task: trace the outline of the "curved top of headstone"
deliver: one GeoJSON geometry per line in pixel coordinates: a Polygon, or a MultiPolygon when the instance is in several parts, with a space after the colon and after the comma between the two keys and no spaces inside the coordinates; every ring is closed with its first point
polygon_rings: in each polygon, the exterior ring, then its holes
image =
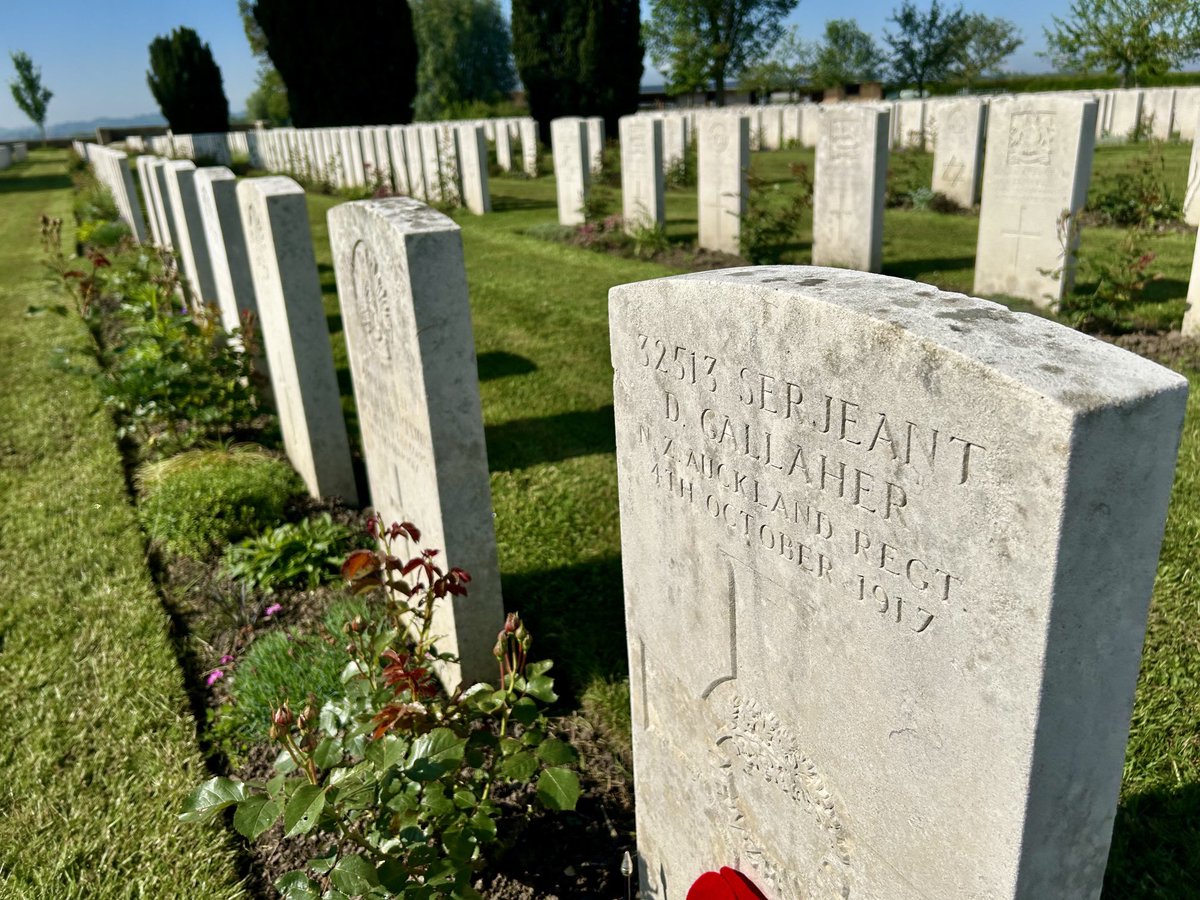
{"type": "MultiPolygon", "coordinates": [[[[1037,315],[1014,312],[1001,304],[894,277],[833,268],[798,266],[758,266],[706,271],[617,286],[610,290],[610,300],[631,295],[643,302],[675,296],[685,300],[692,316],[718,315],[713,299],[722,297],[739,304],[758,299],[764,325],[777,331],[789,313],[799,314],[804,306],[821,306],[849,328],[875,333],[877,345],[887,343],[889,333],[926,343],[930,352],[955,354],[965,364],[979,366],[1074,412],[1119,405],[1137,398],[1186,387],[1186,378],[1136,354],[1037,315]]],[[[926,380],[932,377],[932,370],[917,375],[926,380]]]]}
{"type": "Polygon", "coordinates": [[[459,227],[452,219],[423,203],[410,197],[394,197],[347,202],[329,209],[328,217],[339,218],[363,214],[379,220],[386,225],[406,234],[451,230],[458,231],[459,227]]]}
{"type": "Polygon", "coordinates": [[[279,175],[244,179],[239,182],[237,189],[240,196],[252,191],[265,196],[273,196],[293,194],[304,194],[304,188],[290,177],[279,175]]]}

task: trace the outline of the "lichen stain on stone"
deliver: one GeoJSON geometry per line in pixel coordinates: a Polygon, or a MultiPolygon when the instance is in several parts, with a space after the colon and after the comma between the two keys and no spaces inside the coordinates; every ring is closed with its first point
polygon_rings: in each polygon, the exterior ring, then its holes
{"type": "Polygon", "coordinates": [[[979,308],[967,308],[969,309],[942,310],[932,314],[937,318],[951,319],[962,322],[972,322],[981,320],[1002,322],[1010,324],[1016,321],[1016,315],[1007,309],[979,308]]]}

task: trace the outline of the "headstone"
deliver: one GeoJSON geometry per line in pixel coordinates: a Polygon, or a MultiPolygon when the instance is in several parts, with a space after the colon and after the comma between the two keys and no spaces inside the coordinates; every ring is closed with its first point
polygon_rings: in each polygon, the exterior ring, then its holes
{"type": "Polygon", "coordinates": [[[559,224],[567,226],[583,224],[585,220],[583,206],[590,179],[588,144],[585,119],[577,117],[563,117],[551,121],[551,137],[556,183],[558,218],[559,224]]]}
{"type": "Polygon", "coordinates": [[[154,174],[150,167],[156,158],[149,155],[140,155],[135,159],[150,239],[155,246],[165,246],[165,241],[163,236],[164,226],[160,225],[158,210],[154,200],[154,174]]]}
{"type": "Polygon", "coordinates": [[[511,137],[506,124],[502,122],[495,129],[495,149],[497,165],[501,171],[507,173],[513,170],[511,137]]]}
{"type": "Polygon", "coordinates": [[[760,107],[744,107],[735,111],[739,114],[745,116],[749,122],[750,148],[751,152],[756,152],[762,149],[762,116],[760,107]]]}
{"type": "Polygon", "coordinates": [[[439,178],[443,201],[457,205],[463,205],[461,165],[458,152],[457,129],[451,124],[437,125],[439,178]]]}
{"type": "Polygon", "coordinates": [[[934,152],[932,189],[968,209],[974,206],[978,198],[983,158],[986,108],[979,98],[963,98],[944,103],[939,110],[939,131],[934,152]]]}
{"type": "Polygon", "coordinates": [[[663,164],[664,172],[668,172],[685,159],[688,144],[687,131],[687,121],[682,115],[668,114],[662,118],[663,150],[663,164]]]}
{"type": "Polygon", "coordinates": [[[909,149],[924,149],[925,145],[926,111],[925,101],[919,100],[901,100],[895,102],[897,137],[899,146],[909,149]]]}
{"type": "Polygon", "coordinates": [[[375,152],[374,140],[371,128],[360,128],[356,130],[361,150],[365,186],[372,191],[379,184],[380,171],[375,152]]]}
{"type": "Polygon", "coordinates": [[[216,303],[216,288],[194,181],[196,168],[191,160],[168,161],[163,167],[174,228],[175,249],[178,253],[191,291],[190,299],[203,304],[216,303]]]}
{"type": "Polygon", "coordinates": [[[784,147],[799,145],[801,136],[801,111],[798,106],[788,105],[782,109],[782,139],[784,147]]]}
{"type": "Polygon", "coordinates": [[[1176,101],[1175,127],[1179,134],[1181,140],[1192,141],[1197,137],[1197,123],[1200,119],[1200,87],[1191,87],[1177,89],[1176,101]]]}
{"type": "Polygon", "coordinates": [[[1004,295],[1031,300],[1040,305],[1056,304],[1071,283],[1078,236],[1078,214],[1084,207],[1092,163],[1097,102],[1068,96],[1032,95],[991,101],[989,111],[974,286],[976,295],[1004,295]],[[1066,236],[1065,248],[1059,234],[1066,236]]]}
{"type": "Polygon", "coordinates": [[[749,119],[735,113],[707,113],[697,119],[697,166],[698,244],[701,248],[733,254],[739,254],[741,218],[745,211],[748,193],[747,174],[749,163],[749,119]]]}
{"type": "Polygon", "coordinates": [[[491,211],[487,161],[487,140],[481,125],[468,124],[458,126],[457,152],[462,178],[462,202],[473,214],[482,215],[491,211]]]}
{"type": "Polygon", "coordinates": [[[1109,130],[1111,135],[1118,138],[1128,138],[1138,129],[1142,120],[1143,104],[1143,91],[1134,89],[1123,89],[1112,92],[1112,107],[1109,130]]]}
{"type": "Polygon", "coordinates": [[[888,159],[887,139],[891,112],[886,108],[846,103],[835,106],[824,113],[815,162],[813,202],[813,235],[812,258],[814,264],[877,272],[882,268],[883,211],[888,159]]]}
{"type": "Polygon", "coordinates": [[[676,900],[701,873],[724,865],[738,869],[769,898],[1094,899],[1100,895],[1118,795],[1139,660],[1186,398],[1185,379],[1140,357],[1048,320],[899,279],[820,268],[768,267],[698,273],[615,287],[609,297],[641,896],[676,900]]]}
{"type": "Polygon", "coordinates": [[[536,121],[528,117],[521,118],[518,124],[522,153],[522,160],[523,170],[528,177],[533,178],[538,175],[538,134],[536,121]]]}
{"type": "Polygon", "coordinates": [[[329,230],[372,502],[386,522],[411,520],[422,530],[422,546],[445,548],[438,565],[463,567],[471,576],[468,597],[457,597],[436,613],[434,631],[447,637],[438,647],[461,656],[461,673],[447,672],[447,686],[490,679],[496,672],[491,650],[504,617],[492,513],[486,451],[467,286],[459,228],[450,219],[407,197],[340,204],[328,212],[329,230]]]}
{"type": "Polygon", "coordinates": [[[761,113],[762,149],[772,151],[781,149],[783,145],[782,129],[783,125],[782,108],[777,106],[767,106],[762,108],[761,113]]]}
{"type": "Polygon", "coordinates": [[[802,105],[799,110],[801,117],[800,125],[801,145],[807,148],[816,148],[819,139],[821,120],[824,110],[821,105],[812,103],[802,105]]]}
{"type": "Polygon", "coordinates": [[[162,240],[161,246],[169,250],[175,250],[175,219],[170,208],[170,199],[167,195],[167,175],[162,172],[168,161],[159,156],[151,157],[146,167],[151,177],[150,198],[155,207],[155,216],[158,221],[158,227],[162,240]]]}
{"type": "Polygon", "coordinates": [[[357,493],[328,330],[303,189],[289,177],[275,176],[242,180],[236,189],[258,308],[262,337],[286,453],[314,497],[340,496],[352,504],[357,502],[357,493]]]}
{"type": "Polygon", "coordinates": [[[421,160],[425,181],[425,197],[427,201],[435,203],[443,201],[442,182],[442,172],[438,154],[438,146],[439,142],[437,127],[429,125],[423,125],[417,127],[420,138],[421,160]]]}
{"type": "Polygon", "coordinates": [[[1147,136],[1157,140],[1168,141],[1172,132],[1175,112],[1176,94],[1175,90],[1168,88],[1146,90],[1144,96],[1142,115],[1147,136]]]}
{"type": "MultiPolygon", "coordinates": [[[[1200,140],[1193,140],[1183,202],[1183,216],[1186,223],[1193,226],[1200,226],[1200,140]]],[[[1200,133],[1200,121],[1191,124],[1194,132],[1200,133]]],[[[1200,107],[1194,111],[1194,118],[1200,119],[1200,107]]]]}
{"type": "Polygon", "coordinates": [[[28,146],[26,142],[17,142],[12,145],[12,154],[14,162],[23,162],[27,160],[28,156],[28,146]]]}
{"type": "Polygon", "coordinates": [[[400,126],[392,126],[387,129],[388,141],[394,185],[398,193],[404,195],[412,195],[412,190],[409,179],[409,172],[404,137],[404,128],[400,126]]]}
{"type": "Polygon", "coordinates": [[[662,121],[648,116],[632,115],[621,117],[618,124],[621,160],[621,180],[624,228],[631,233],[641,228],[654,227],[665,223],[664,183],[662,157],[663,138],[662,121]]]}
{"type": "Polygon", "coordinates": [[[603,167],[603,155],[605,144],[605,123],[602,117],[593,116],[586,119],[587,133],[587,149],[589,161],[589,170],[591,175],[598,175],[603,167]]]}
{"type": "Polygon", "coordinates": [[[1200,239],[1198,239],[1195,247],[1186,300],[1187,305],[1182,324],[1182,335],[1190,337],[1200,336],[1200,239]]]}
{"type": "Polygon", "coordinates": [[[220,312],[223,327],[229,332],[242,327],[242,314],[247,313],[258,319],[252,274],[246,248],[246,241],[236,191],[236,175],[226,167],[204,167],[195,172],[195,187],[215,285],[215,301],[220,312]]]}
{"type": "Polygon", "coordinates": [[[191,153],[189,158],[209,164],[228,165],[231,161],[227,133],[202,133],[190,135],[191,153]]]}
{"type": "Polygon", "coordinates": [[[408,167],[408,176],[411,196],[424,201],[429,199],[425,179],[420,127],[411,125],[404,127],[404,140],[406,159],[408,167]]]}
{"type": "Polygon", "coordinates": [[[0,170],[7,169],[13,164],[13,154],[10,146],[6,144],[0,144],[0,170]]]}

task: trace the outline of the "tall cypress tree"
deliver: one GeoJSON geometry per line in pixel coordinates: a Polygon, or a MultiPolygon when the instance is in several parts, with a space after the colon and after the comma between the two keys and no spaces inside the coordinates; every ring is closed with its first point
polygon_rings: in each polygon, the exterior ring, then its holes
{"type": "Polygon", "coordinates": [[[228,103],[223,90],[222,77],[208,45],[203,43],[196,32],[190,28],[179,27],[168,36],[158,36],[149,44],[150,68],[147,77],[150,89],[171,129],[178,133],[228,132],[228,103]]]}
{"type": "Polygon", "coordinates": [[[292,122],[298,127],[408,123],[412,120],[412,106],[416,91],[417,51],[411,11],[406,0],[344,0],[332,5],[322,0],[256,0],[250,9],[266,41],[266,51],[286,86],[292,122]]]}
{"type": "Polygon", "coordinates": [[[609,132],[615,131],[618,117],[637,110],[644,50],[641,35],[638,0],[512,0],[513,52],[532,115],[538,122],[544,139],[548,138],[549,120],[564,115],[604,116],[609,132]]]}

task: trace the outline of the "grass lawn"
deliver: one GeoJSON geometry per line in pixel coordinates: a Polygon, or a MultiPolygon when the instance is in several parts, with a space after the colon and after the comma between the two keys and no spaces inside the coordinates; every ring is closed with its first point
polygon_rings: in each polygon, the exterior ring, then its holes
{"type": "MultiPolygon", "coordinates": [[[[538,651],[556,658],[569,698],[621,739],[629,730],[606,291],[617,283],[674,274],[665,267],[553,243],[523,234],[531,226],[556,220],[553,177],[492,179],[493,215],[455,214],[463,230],[506,606],[520,610],[531,625],[538,651]]],[[[1200,864],[1200,588],[1193,568],[1200,542],[1200,380],[1200,373],[1188,373],[1194,386],[1146,646],[1106,891],[1106,897],[1191,897],[1200,864]]],[[[884,272],[968,292],[972,291],[977,216],[892,209],[885,216],[884,272]]],[[[1181,320],[1195,237],[1187,232],[1155,235],[1158,303],[1145,307],[1149,321],[1181,320]]],[[[324,215],[340,199],[309,194],[310,214],[344,398],[350,416],[353,408],[324,215]]],[[[668,191],[668,233],[674,241],[694,241],[696,228],[695,190],[668,191]]],[[[812,164],[812,150],[754,154],[755,171],[768,182],[794,182],[789,164],[812,164]]],[[[1104,147],[1096,154],[1093,187],[1109,182],[1141,149],[1104,147]]],[[[1190,147],[1177,144],[1164,148],[1169,177],[1182,195],[1190,147]]],[[[1085,229],[1082,253],[1108,253],[1121,239],[1121,229],[1085,229]]],[[[910,178],[927,180],[933,163],[929,154],[913,154],[900,165],[910,178]]],[[[808,263],[812,223],[806,220],[786,262],[808,263]]]]}
{"type": "Polygon", "coordinates": [[[0,898],[240,898],[232,841],[219,829],[180,824],[175,820],[187,791],[206,776],[196,747],[195,728],[172,647],[168,622],[143,561],[144,547],[128,497],[113,425],[90,378],[54,370],[52,361],[61,347],[76,365],[92,367],[90,339],[77,315],[52,311],[65,298],[45,285],[37,218],[42,211],[71,220],[71,194],[64,152],[32,151],[29,160],[0,174],[0,497],[0,736],[0,898]]]}

